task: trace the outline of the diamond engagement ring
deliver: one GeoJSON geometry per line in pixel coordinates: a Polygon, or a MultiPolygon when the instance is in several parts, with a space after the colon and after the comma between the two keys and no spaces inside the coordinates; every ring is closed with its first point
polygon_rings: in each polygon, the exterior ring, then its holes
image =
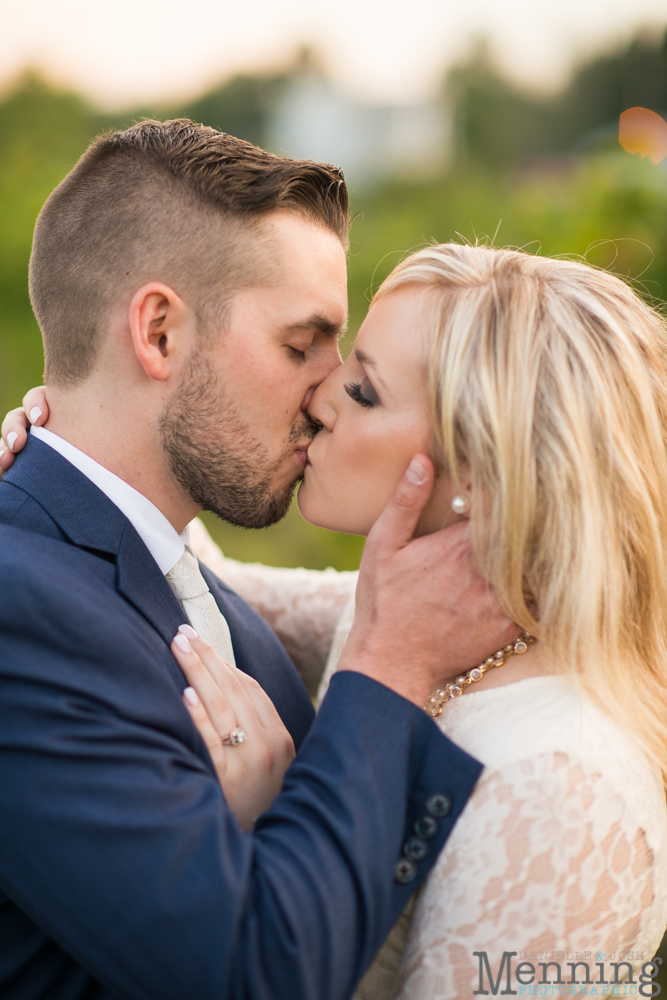
{"type": "Polygon", "coordinates": [[[221,737],[222,745],[236,746],[244,742],[247,738],[245,731],[241,728],[237,727],[225,736],[221,737]]]}

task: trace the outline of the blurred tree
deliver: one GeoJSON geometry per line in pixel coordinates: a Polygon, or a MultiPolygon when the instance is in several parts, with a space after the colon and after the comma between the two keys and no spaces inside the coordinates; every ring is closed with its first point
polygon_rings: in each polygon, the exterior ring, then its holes
{"type": "Polygon", "coordinates": [[[222,84],[181,109],[180,114],[268,149],[270,129],[270,119],[283,90],[292,79],[310,71],[324,75],[324,69],[317,52],[309,46],[305,45],[300,47],[291,64],[281,72],[248,74],[236,74],[222,84]]]}
{"type": "Polygon", "coordinates": [[[111,116],[100,113],[79,96],[48,83],[33,69],[21,75],[0,101],[0,407],[4,413],[6,403],[16,404],[22,393],[18,387],[41,382],[42,359],[41,338],[28,301],[27,271],[34,221],[46,197],[72,167],[93,137],[104,128],[129,124],[127,116],[111,116]]]}
{"type": "Polygon", "coordinates": [[[185,107],[182,112],[185,116],[260,146],[265,145],[268,128],[268,118],[277,95],[287,79],[287,74],[259,75],[238,74],[217,88],[185,107]]]}
{"type": "MultiPolygon", "coordinates": [[[[449,76],[466,152],[442,179],[427,183],[390,183],[353,194],[352,211],[359,214],[352,227],[350,261],[350,330],[344,353],[365,314],[372,292],[402,255],[429,242],[496,234],[496,245],[513,245],[548,254],[577,254],[641,282],[641,291],[659,299],[667,293],[667,171],[623,152],[615,141],[616,116],[630,104],[641,104],[658,111],[667,109],[667,47],[640,37],[617,54],[598,58],[579,68],[561,95],[547,99],[525,92],[504,80],[483,50],[449,76]],[[581,141],[612,121],[615,131],[610,149],[581,141]],[[565,164],[538,168],[525,162],[578,150],[565,164]]],[[[41,381],[41,341],[27,295],[27,268],[34,220],[46,196],[74,164],[96,132],[108,127],[125,127],[142,116],[139,111],[102,115],[78,96],[51,86],[33,72],[24,75],[0,100],[0,414],[18,402],[26,388],[41,381]]],[[[357,564],[363,540],[307,526],[294,507],[282,523],[261,532],[233,528],[209,517],[210,528],[229,555],[276,564],[351,567],[357,564]]],[[[198,101],[164,114],[146,108],[159,118],[183,114],[260,143],[272,100],[286,76],[237,76],[198,101]]]]}
{"type": "Polygon", "coordinates": [[[0,400],[16,399],[15,385],[41,379],[41,342],[28,300],[27,269],[34,220],[44,199],[74,163],[94,133],[100,128],[101,119],[79,96],[51,88],[34,70],[22,75],[0,103],[0,351],[0,400]]]}
{"type": "Polygon", "coordinates": [[[659,113],[667,111],[667,31],[662,39],[652,36],[643,35],[636,38],[626,47],[610,55],[601,56],[580,67],[556,104],[557,111],[562,121],[562,136],[568,137],[572,146],[588,134],[605,125],[611,124],[615,130],[621,112],[633,106],[647,107],[659,113]]]}
{"type": "Polygon", "coordinates": [[[554,134],[554,113],[550,102],[540,100],[533,94],[522,90],[507,80],[495,66],[488,45],[483,41],[476,48],[467,62],[452,69],[448,75],[446,85],[447,97],[453,108],[454,124],[454,155],[460,161],[476,162],[489,168],[504,169],[522,159],[536,157],[559,147],[554,134]]]}
{"type": "Polygon", "coordinates": [[[667,31],[663,38],[643,34],[615,53],[597,57],[576,69],[566,87],[556,96],[542,97],[510,83],[495,66],[488,45],[480,43],[467,62],[448,73],[446,89],[454,110],[456,146],[459,158],[493,168],[505,168],[535,158],[577,152],[587,147],[616,144],[619,114],[631,106],[643,106],[660,113],[667,112],[667,31]]]}

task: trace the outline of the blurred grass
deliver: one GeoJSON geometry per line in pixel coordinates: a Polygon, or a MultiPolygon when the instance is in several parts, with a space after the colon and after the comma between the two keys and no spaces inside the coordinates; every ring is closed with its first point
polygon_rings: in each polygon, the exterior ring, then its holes
{"type": "Polygon", "coordinates": [[[227,556],[246,562],[259,562],[275,566],[301,566],[314,569],[333,567],[340,570],[354,570],[358,568],[363,549],[364,539],[357,536],[340,534],[310,525],[301,516],[295,501],[284,519],[272,527],[258,530],[238,528],[223,522],[210,513],[204,513],[202,517],[209,531],[227,556]]]}
{"type": "MultiPolygon", "coordinates": [[[[564,157],[501,169],[474,162],[462,163],[436,182],[416,184],[392,182],[368,191],[351,191],[353,222],[349,263],[350,327],[342,348],[345,355],[366,312],[372,292],[403,254],[436,240],[495,238],[495,246],[514,246],[549,255],[577,255],[635,280],[642,293],[661,301],[667,287],[667,170],[612,147],[577,158],[564,157]]],[[[132,115],[102,116],[76,96],[55,90],[31,75],[0,103],[0,414],[19,403],[25,389],[42,381],[41,341],[27,295],[27,268],[34,220],[44,199],[80,156],[91,137],[103,128],[130,125],[132,115]]],[[[229,556],[276,565],[330,566],[346,569],[357,567],[363,540],[329,532],[306,525],[294,505],[284,522],[262,531],[239,530],[206,515],[210,531],[229,556]]]]}

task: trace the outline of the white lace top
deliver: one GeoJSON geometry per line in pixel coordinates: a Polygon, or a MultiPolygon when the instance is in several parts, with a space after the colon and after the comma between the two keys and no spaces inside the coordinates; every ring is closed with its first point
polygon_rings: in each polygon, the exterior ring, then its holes
{"type": "MultiPolygon", "coordinates": [[[[667,811],[661,782],[634,741],[565,678],[554,676],[527,679],[504,687],[470,692],[446,706],[439,724],[448,736],[487,766],[425,886],[417,896],[411,920],[404,913],[358,991],[359,1000],[396,997],[402,1000],[431,1000],[470,996],[479,986],[480,959],[472,953],[485,951],[495,979],[505,952],[517,952],[514,962],[532,962],[541,978],[540,962],[560,961],[563,981],[570,982],[569,961],[588,961],[592,981],[600,978],[595,962],[605,961],[608,981],[615,977],[611,962],[630,961],[637,973],[655,954],[667,922],[667,811]]],[[[576,977],[586,980],[582,967],[576,977]]]]}
{"type": "MultiPolygon", "coordinates": [[[[634,739],[603,713],[567,678],[552,676],[527,679],[504,687],[469,692],[447,705],[438,723],[447,736],[485,764],[482,776],[427,881],[401,917],[360,986],[355,1000],[439,1000],[468,997],[479,988],[480,959],[472,953],[485,951],[492,976],[497,977],[504,952],[517,952],[514,962],[532,962],[537,973],[535,983],[544,981],[539,962],[559,961],[566,985],[572,975],[568,962],[588,962],[591,980],[598,981],[603,960],[608,981],[614,978],[613,962],[630,961],[636,975],[656,951],[667,923],[667,809],[661,780],[634,739]]],[[[303,669],[312,690],[331,645],[321,691],[325,690],[353,618],[353,591],[356,575],[268,569],[224,560],[218,550],[218,560],[203,559],[276,626],[311,664],[303,669]]],[[[619,966],[619,980],[627,979],[628,968],[619,966]]],[[[530,993],[514,979],[511,988],[530,993]]],[[[580,965],[574,978],[586,979],[580,965]]],[[[612,987],[596,986],[598,996],[612,987]]],[[[553,965],[546,975],[555,980],[553,965]]],[[[486,972],[483,989],[490,989],[486,972]]]]}

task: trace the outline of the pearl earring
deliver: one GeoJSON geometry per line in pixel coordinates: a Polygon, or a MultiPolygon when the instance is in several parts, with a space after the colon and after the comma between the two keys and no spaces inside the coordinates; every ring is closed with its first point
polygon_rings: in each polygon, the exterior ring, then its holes
{"type": "Polygon", "coordinates": [[[451,509],[458,515],[465,515],[470,509],[470,501],[468,497],[461,495],[456,495],[451,502],[451,509]]]}

